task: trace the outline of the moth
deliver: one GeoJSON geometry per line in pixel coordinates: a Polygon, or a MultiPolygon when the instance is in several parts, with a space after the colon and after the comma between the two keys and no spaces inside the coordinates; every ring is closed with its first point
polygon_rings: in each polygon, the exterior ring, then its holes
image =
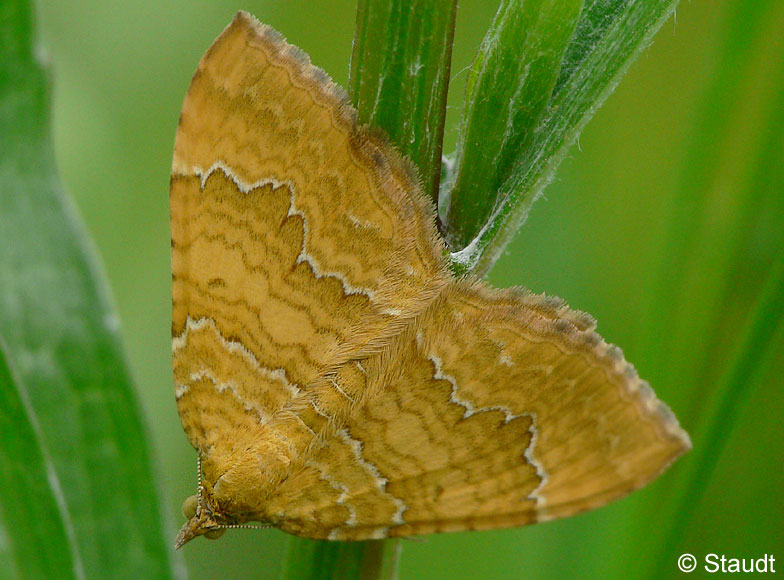
{"type": "Polygon", "coordinates": [[[301,536],[334,540],[358,540],[516,526],[572,515],[602,505],[648,483],[691,446],[687,435],[621,353],[595,333],[595,320],[558,299],[517,289],[499,290],[472,276],[454,277],[445,261],[446,248],[435,227],[435,210],[422,191],[413,168],[378,131],[360,125],[344,92],[301,51],[246,13],[240,12],[202,58],[186,95],[176,135],[170,189],[173,283],[172,349],[176,399],[182,425],[199,458],[199,492],[186,503],[189,516],[176,541],[177,548],[199,535],[216,536],[224,529],[255,521],[301,536]]]}

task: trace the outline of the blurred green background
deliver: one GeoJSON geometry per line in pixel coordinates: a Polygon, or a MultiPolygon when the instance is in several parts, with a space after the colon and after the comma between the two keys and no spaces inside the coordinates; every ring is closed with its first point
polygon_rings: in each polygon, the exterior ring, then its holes
{"type": "MultiPolygon", "coordinates": [[[[597,317],[602,335],[620,346],[692,433],[704,430],[723,399],[717,388],[772,261],[782,250],[784,223],[782,100],[784,88],[784,3],[768,2],[762,18],[744,23],[743,1],[695,0],[681,4],[585,131],[490,278],[497,286],[520,285],[559,296],[597,317]]],[[[56,153],[62,178],[85,219],[109,275],[158,462],[160,482],[174,535],[182,499],[195,492],[195,455],[184,437],[175,409],[170,368],[170,297],[168,185],[173,139],[182,100],[198,59],[239,8],[248,10],[302,48],[345,87],[354,26],[354,1],[146,0],[41,0],[38,6],[41,43],[52,65],[56,153]]],[[[778,328],[764,360],[722,431],[720,449],[698,447],[651,486],[601,510],[566,520],[514,530],[444,535],[404,542],[400,579],[486,578],[649,577],[658,563],[657,577],[680,577],[675,560],[683,551],[701,557],[710,552],[745,558],[774,554],[784,569],[784,432],[781,421],[784,411],[784,333],[778,328]],[[682,484],[699,460],[719,452],[717,468],[702,482],[692,519],[675,525],[682,484]]],[[[278,531],[234,531],[217,542],[198,541],[184,548],[191,578],[276,578],[286,537],[278,531]]],[[[466,71],[497,6],[494,1],[464,0],[458,13],[445,152],[453,148],[466,71]]]]}

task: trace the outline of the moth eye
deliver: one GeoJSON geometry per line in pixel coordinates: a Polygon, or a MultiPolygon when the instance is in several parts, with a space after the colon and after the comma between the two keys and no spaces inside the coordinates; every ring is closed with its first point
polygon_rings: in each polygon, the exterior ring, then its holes
{"type": "Polygon", "coordinates": [[[196,513],[198,505],[198,498],[195,494],[185,499],[182,505],[182,512],[186,519],[190,519],[194,517],[196,513]]]}
{"type": "Polygon", "coordinates": [[[220,538],[224,534],[226,530],[225,528],[218,528],[205,532],[204,537],[208,539],[213,540],[220,538]]]}

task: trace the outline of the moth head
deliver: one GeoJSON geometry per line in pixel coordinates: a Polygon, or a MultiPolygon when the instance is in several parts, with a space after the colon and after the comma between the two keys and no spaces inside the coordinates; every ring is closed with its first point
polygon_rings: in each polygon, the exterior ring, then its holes
{"type": "Polygon", "coordinates": [[[183,514],[189,519],[181,529],[176,540],[175,548],[178,549],[193,538],[202,535],[209,539],[217,539],[225,533],[226,526],[219,523],[215,517],[214,513],[201,502],[199,496],[194,495],[187,498],[183,504],[183,514]]]}
{"type": "Polygon", "coordinates": [[[267,528],[272,526],[266,525],[246,525],[236,523],[233,519],[222,514],[214,505],[202,482],[201,456],[199,456],[197,465],[198,475],[198,483],[197,494],[190,496],[183,502],[182,511],[187,520],[178,534],[175,544],[175,549],[178,549],[197,536],[203,536],[208,539],[218,539],[230,528],[267,528]]]}

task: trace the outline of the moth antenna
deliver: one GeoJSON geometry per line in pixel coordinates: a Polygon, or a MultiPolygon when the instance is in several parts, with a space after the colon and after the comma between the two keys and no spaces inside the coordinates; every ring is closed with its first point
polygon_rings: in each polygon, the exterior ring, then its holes
{"type": "Polygon", "coordinates": [[[232,525],[223,525],[219,527],[222,529],[267,529],[275,527],[271,524],[234,524],[232,525]]]}
{"type": "Polygon", "coordinates": [[[204,499],[204,489],[202,481],[202,459],[200,451],[197,455],[197,490],[199,503],[203,508],[206,507],[206,503],[204,499]]]}

